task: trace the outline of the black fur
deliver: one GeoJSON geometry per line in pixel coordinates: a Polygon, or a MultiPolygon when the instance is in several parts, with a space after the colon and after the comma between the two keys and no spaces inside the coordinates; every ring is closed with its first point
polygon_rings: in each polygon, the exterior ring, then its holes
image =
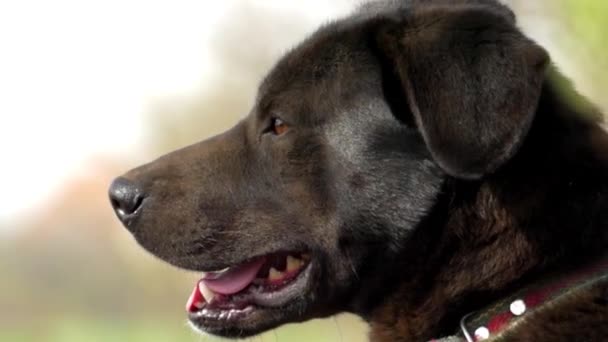
{"type": "MultiPolygon", "coordinates": [[[[176,266],[194,270],[216,270],[274,251],[309,251],[312,256],[312,275],[306,291],[282,308],[260,307],[249,319],[234,323],[194,321],[203,330],[225,336],[248,336],[282,324],[350,311],[370,321],[373,341],[424,341],[455,330],[462,315],[479,308],[549,271],[578,265],[604,252],[608,243],[608,136],[600,127],[600,114],[583,100],[549,63],[547,53],[518,30],[511,10],[493,0],[386,1],[365,6],[348,18],[326,25],[281,59],[261,84],[256,102],[248,117],[223,134],[178,151],[128,173],[123,177],[137,184],[146,194],[140,215],[128,225],[138,242],[151,252],[176,266]],[[281,118],[290,129],[276,136],[270,128],[273,118],[281,118]]],[[[553,330],[550,341],[559,340],[560,322],[548,319],[538,326],[553,330]]],[[[594,318],[606,323],[608,304],[598,301],[594,318]]],[[[587,296],[574,305],[554,310],[584,309],[587,296]]],[[[585,340],[600,341],[607,337],[602,329],[585,340]]],[[[584,322],[567,324],[568,329],[584,329],[584,322]]],[[[533,340],[544,340],[539,332],[533,340]]]]}

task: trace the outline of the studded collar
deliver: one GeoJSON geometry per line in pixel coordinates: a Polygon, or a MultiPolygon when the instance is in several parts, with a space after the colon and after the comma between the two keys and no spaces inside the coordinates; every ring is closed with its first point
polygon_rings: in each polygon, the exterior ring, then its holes
{"type": "Polygon", "coordinates": [[[608,254],[603,256],[600,260],[564,274],[548,277],[522,289],[484,309],[468,314],[461,319],[459,332],[455,335],[447,338],[431,340],[430,342],[477,342],[498,337],[504,331],[540,307],[551,302],[556,301],[565,296],[582,290],[599,282],[608,281],[608,254]]]}

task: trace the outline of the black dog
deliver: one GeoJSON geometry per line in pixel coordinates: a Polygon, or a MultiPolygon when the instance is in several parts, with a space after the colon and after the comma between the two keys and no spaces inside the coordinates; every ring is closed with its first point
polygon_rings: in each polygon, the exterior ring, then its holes
{"type": "Polygon", "coordinates": [[[206,273],[194,290],[187,307],[192,324],[209,333],[231,337],[249,336],[285,323],[332,315],[344,311],[356,313],[371,323],[372,341],[423,341],[456,333],[470,340],[494,337],[516,341],[608,341],[608,283],[601,260],[608,244],[608,136],[599,126],[601,115],[585,102],[551,66],[547,53],[517,29],[513,13],[495,0],[402,0],[367,5],[349,18],[326,25],[279,61],[260,86],[255,105],[246,119],[221,135],[169,154],[114,181],[109,194],[119,217],[143,247],[175,266],[206,273]]]}

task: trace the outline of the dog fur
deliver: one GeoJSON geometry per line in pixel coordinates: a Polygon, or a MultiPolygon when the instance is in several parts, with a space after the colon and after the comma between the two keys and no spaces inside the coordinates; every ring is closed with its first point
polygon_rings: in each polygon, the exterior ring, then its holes
{"type": "MultiPolygon", "coordinates": [[[[264,308],[249,322],[230,326],[201,321],[194,324],[211,333],[232,337],[247,336],[287,323],[346,312],[356,313],[371,324],[371,341],[425,341],[455,332],[463,315],[480,308],[548,273],[579,266],[604,254],[608,245],[608,136],[601,127],[601,116],[550,63],[548,53],[518,30],[512,11],[494,0],[405,0],[379,2],[364,6],[348,18],[327,24],[281,59],[260,85],[257,100],[248,117],[226,133],[170,154],[126,174],[124,178],[137,183],[146,194],[141,215],[128,226],[141,246],[175,266],[201,271],[218,269],[278,250],[305,250],[311,252],[313,273],[307,292],[283,308],[264,308]],[[277,116],[290,127],[286,134],[275,135],[267,128],[277,116]]],[[[508,331],[508,341],[605,341],[608,337],[608,284],[599,284],[555,306],[545,308],[508,331]]]]}

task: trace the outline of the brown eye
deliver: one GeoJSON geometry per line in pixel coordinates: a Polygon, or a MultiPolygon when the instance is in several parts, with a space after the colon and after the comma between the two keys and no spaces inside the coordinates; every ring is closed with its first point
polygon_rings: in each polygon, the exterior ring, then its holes
{"type": "Polygon", "coordinates": [[[279,118],[273,118],[271,122],[271,129],[272,133],[278,136],[283,134],[287,132],[289,128],[289,126],[279,118]]]}

